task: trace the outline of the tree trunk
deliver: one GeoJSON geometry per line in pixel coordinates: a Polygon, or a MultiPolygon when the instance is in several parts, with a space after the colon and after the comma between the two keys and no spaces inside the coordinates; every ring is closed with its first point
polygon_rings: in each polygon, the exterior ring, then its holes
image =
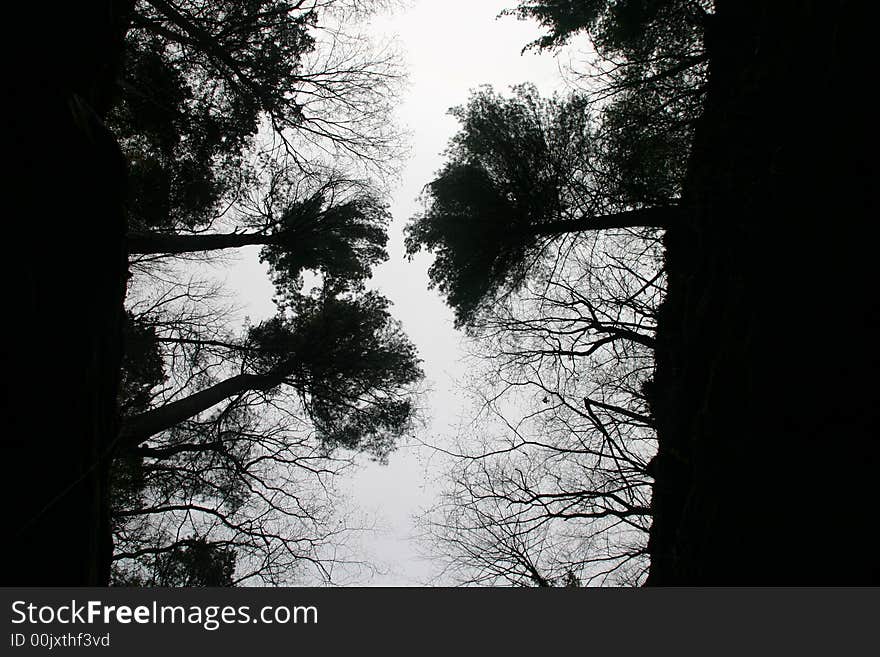
{"type": "Polygon", "coordinates": [[[640,209],[599,216],[586,216],[572,220],[565,220],[543,223],[533,227],[532,232],[537,235],[554,235],[592,230],[603,230],[648,227],[668,228],[676,224],[680,218],[681,212],[677,206],[670,206],[640,209]]]}
{"type": "Polygon", "coordinates": [[[705,112],[698,127],[683,196],[684,221],[666,232],[668,291],[658,318],[656,374],[652,389],[652,415],[657,420],[659,451],[651,469],[655,474],[649,584],[880,584],[877,529],[880,405],[876,375],[880,369],[877,245],[875,118],[867,89],[873,76],[871,3],[743,0],[720,0],[706,39],[710,58],[705,112]]]}
{"type": "Polygon", "coordinates": [[[185,235],[162,233],[140,232],[130,232],[127,237],[128,251],[132,254],[178,254],[219,250],[246,246],[267,244],[272,242],[272,236],[260,233],[197,234],[185,235]]]}
{"type": "Polygon", "coordinates": [[[108,446],[117,433],[116,406],[122,350],[123,301],[126,281],[124,196],[125,163],[113,137],[100,121],[110,105],[132,1],[105,0],[91,3],[9,3],[4,21],[20,40],[14,47],[18,64],[8,67],[6,106],[7,213],[19,219],[8,222],[7,249],[3,261],[8,317],[0,341],[4,369],[3,432],[0,455],[0,496],[4,501],[4,557],[0,563],[0,585],[55,586],[107,585],[112,551],[108,499],[108,446]]]}
{"type": "Polygon", "coordinates": [[[244,374],[235,376],[181,399],[151,410],[128,419],[120,432],[120,441],[123,446],[133,447],[151,437],[197,415],[228,398],[253,390],[267,389],[281,384],[293,369],[293,361],[289,361],[264,375],[244,374]]]}

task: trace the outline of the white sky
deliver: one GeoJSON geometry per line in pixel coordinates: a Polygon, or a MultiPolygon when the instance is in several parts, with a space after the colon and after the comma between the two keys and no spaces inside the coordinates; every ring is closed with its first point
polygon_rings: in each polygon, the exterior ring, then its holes
{"type": "MultiPolygon", "coordinates": [[[[394,217],[390,232],[390,261],[377,269],[370,286],[380,290],[394,303],[393,312],[419,350],[430,390],[425,402],[430,424],[416,438],[434,445],[453,433],[461,417],[469,412],[456,391],[455,381],[462,376],[460,336],[452,327],[452,314],[435,291],[429,291],[426,271],[432,259],[422,254],[411,262],[404,260],[403,227],[419,207],[416,198],[442,164],[441,153],[459,125],[446,112],[451,107],[465,103],[471,89],[489,82],[500,92],[515,84],[532,81],[544,95],[564,87],[557,62],[551,54],[520,53],[523,47],[542,33],[538,26],[508,17],[496,18],[503,9],[516,5],[515,0],[410,0],[408,8],[371,20],[370,33],[380,41],[394,35],[403,53],[410,82],[398,107],[398,121],[411,135],[411,156],[393,196],[391,210],[394,217]]],[[[419,557],[415,543],[413,518],[432,504],[437,491],[431,480],[436,476],[425,449],[403,444],[384,467],[367,461],[359,473],[342,484],[354,503],[377,520],[384,530],[363,540],[369,556],[388,570],[365,584],[381,586],[408,586],[424,584],[432,575],[432,562],[419,557]]],[[[271,302],[272,290],[265,268],[257,262],[257,248],[245,252],[227,280],[254,321],[271,316],[275,309],[271,302]]]]}

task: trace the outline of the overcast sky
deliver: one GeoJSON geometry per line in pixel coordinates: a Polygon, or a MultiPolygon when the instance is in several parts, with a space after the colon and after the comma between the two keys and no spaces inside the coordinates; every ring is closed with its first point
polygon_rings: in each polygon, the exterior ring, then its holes
{"type": "MultiPolygon", "coordinates": [[[[557,62],[551,54],[520,53],[523,47],[542,33],[536,24],[496,16],[504,9],[513,6],[516,0],[410,0],[408,7],[371,20],[369,31],[379,40],[395,37],[406,61],[409,83],[398,107],[398,122],[411,134],[411,154],[392,198],[393,223],[390,232],[390,261],[378,268],[370,286],[379,290],[394,303],[393,312],[419,350],[430,391],[425,401],[430,423],[416,438],[430,444],[442,443],[455,430],[460,418],[468,413],[461,395],[456,392],[456,381],[462,377],[460,335],[453,329],[452,314],[435,291],[429,291],[426,271],[432,259],[423,255],[408,263],[404,257],[402,229],[418,208],[419,191],[442,165],[441,153],[458,126],[446,110],[466,102],[470,90],[488,82],[501,92],[518,83],[533,82],[545,95],[563,87],[557,62]]],[[[438,489],[432,481],[438,475],[426,450],[414,444],[401,446],[384,466],[367,462],[357,475],[342,483],[351,498],[365,512],[375,517],[385,529],[364,540],[370,557],[386,565],[387,572],[361,583],[386,586],[423,585],[433,574],[433,563],[420,557],[412,540],[415,530],[412,519],[432,504],[438,489]]],[[[264,267],[258,264],[255,251],[243,255],[229,280],[251,317],[257,320],[272,315],[272,290],[264,267]]]]}

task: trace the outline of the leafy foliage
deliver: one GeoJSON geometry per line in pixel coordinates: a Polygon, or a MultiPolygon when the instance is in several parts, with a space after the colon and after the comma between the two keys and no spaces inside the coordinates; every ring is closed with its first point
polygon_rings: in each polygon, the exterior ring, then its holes
{"type": "Polygon", "coordinates": [[[591,134],[587,113],[580,97],[541,99],[533,86],[516,86],[512,98],[504,98],[487,86],[473,93],[467,105],[450,111],[463,124],[447,151],[448,162],[424,191],[426,210],[412,219],[407,229],[406,248],[410,257],[423,247],[437,256],[429,271],[431,283],[439,288],[455,311],[459,326],[468,323],[483,305],[503,291],[519,286],[534,258],[540,255],[541,241],[534,230],[546,223],[562,219],[571,208],[587,175],[591,134]]]}
{"type": "Polygon", "coordinates": [[[227,548],[210,543],[203,539],[193,539],[171,551],[157,556],[155,561],[156,585],[170,587],[214,587],[231,586],[235,567],[236,557],[235,552],[227,548]]]}
{"type": "Polygon", "coordinates": [[[373,195],[361,195],[338,204],[329,203],[323,193],[318,193],[289,207],[277,225],[271,243],[264,247],[261,253],[261,260],[269,264],[276,287],[282,296],[300,291],[302,284],[302,274],[304,270],[320,272],[327,283],[339,289],[360,286],[371,274],[372,267],[388,258],[386,247],[388,238],[386,227],[390,217],[386,206],[373,195]]]}
{"type": "Polygon", "coordinates": [[[504,13],[537,20],[550,32],[531,45],[540,49],[560,47],[574,34],[587,31],[602,61],[588,92],[572,94],[568,99],[541,99],[531,87],[515,87],[512,99],[503,99],[486,87],[474,93],[467,106],[453,110],[463,127],[450,146],[446,165],[425,189],[426,210],[408,226],[407,247],[410,256],[422,248],[435,252],[436,260],[429,273],[432,284],[439,288],[456,312],[458,325],[472,325],[481,308],[520,287],[548,243],[537,234],[548,223],[673,203],[680,196],[695,119],[699,116],[702,97],[705,55],[702,44],[710,2],[682,0],[671,2],[643,0],[569,2],[554,0],[522,3],[504,13]]]}
{"type": "Polygon", "coordinates": [[[647,533],[651,520],[650,458],[656,451],[653,424],[642,389],[653,370],[654,313],[663,295],[662,263],[656,228],[674,226],[695,124],[701,112],[705,73],[704,31],[711,27],[710,0],[522,0],[505,14],[538,21],[548,32],[527,47],[556,50],[584,32],[594,47],[586,73],[575,72],[584,90],[565,100],[541,99],[519,87],[508,101],[487,90],[477,91],[466,109],[456,110],[463,127],[449,148],[447,164],[425,189],[426,209],[408,226],[408,253],[424,248],[437,254],[430,275],[474,340],[473,355],[487,367],[473,376],[481,426],[450,451],[449,487],[426,522],[426,534],[446,563],[444,572],[463,583],[562,586],[642,582],[647,564],[647,533]],[[637,230],[583,233],[583,228],[637,227],[637,230]],[[657,217],[642,230],[636,218],[657,217]]]}
{"type": "Polygon", "coordinates": [[[689,93],[686,104],[671,104],[664,93],[656,89],[643,87],[639,89],[627,89],[604,108],[602,115],[601,148],[604,160],[613,168],[613,174],[606,178],[608,183],[607,194],[623,204],[631,206],[660,206],[680,197],[691,143],[693,123],[698,112],[697,104],[691,104],[695,94],[689,93]]]}
{"type": "Polygon", "coordinates": [[[332,31],[319,24],[319,17],[334,14],[344,22],[346,11],[369,13],[357,3],[341,0],[297,2],[285,0],[137,0],[125,41],[125,61],[117,100],[108,120],[130,163],[130,218],[133,229],[173,231],[202,229],[221,216],[254,182],[251,160],[263,156],[294,161],[299,172],[314,173],[328,168],[322,157],[329,153],[338,164],[385,171],[393,160],[398,137],[386,115],[398,73],[393,52],[373,48],[366,39],[346,33],[343,22],[332,31]],[[272,143],[256,135],[272,136],[272,143]]]}
{"type": "Polygon", "coordinates": [[[149,558],[144,568],[137,570],[117,567],[114,574],[114,584],[128,586],[191,587],[232,587],[236,561],[236,554],[233,550],[221,544],[212,543],[203,538],[189,538],[176,542],[172,547],[149,558]]]}
{"type": "Polygon", "coordinates": [[[400,75],[394,51],[358,34],[350,19],[364,17],[385,3],[352,0],[137,0],[133,5],[118,96],[108,120],[130,164],[129,215],[130,245],[139,238],[153,250],[135,251],[130,265],[144,276],[129,289],[129,305],[141,310],[129,350],[133,361],[123,385],[123,411],[128,420],[165,418],[143,433],[149,440],[122,442],[112,466],[117,581],[170,586],[223,585],[259,579],[265,583],[289,582],[309,562],[326,582],[331,574],[323,565],[345,558],[335,538],[345,530],[336,518],[332,482],[352,456],[336,455],[337,446],[385,458],[416,412],[409,386],[422,376],[415,350],[388,312],[388,301],[375,294],[360,295],[374,265],[387,259],[388,210],[372,182],[393,170],[399,137],[388,117],[400,75]],[[237,338],[221,319],[220,288],[180,279],[184,257],[244,245],[260,244],[278,291],[279,315],[237,338]],[[325,289],[320,297],[302,295],[305,272],[316,274],[325,289]]]}
{"type": "Polygon", "coordinates": [[[245,2],[191,2],[175,4],[143,1],[136,4],[132,28],[126,36],[126,55],[120,95],[109,121],[130,160],[131,218],[134,227],[192,228],[209,223],[221,199],[237,186],[242,152],[257,131],[262,111],[297,113],[283,92],[293,84],[301,57],[315,45],[307,30],[315,22],[315,13],[298,11],[295,4],[270,0],[249,0],[245,2]]]}
{"type": "Polygon", "coordinates": [[[576,34],[586,32],[599,56],[598,73],[588,76],[592,101],[600,105],[604,159],[614,163],[616,174],[608,191],[624,202],[649,204],[666,201],[679,195],[695,120],[700,114],[705,74],[704,35],[711,18],[712,0],[588,0],[580,3],[563,0],[521,0],[518,7],[503,13],[537,21],[548,29],[548,33],[530,45],[540,49],[559,48],[576,34]]]}
{"type": "Polygon", "coordinates": [[[411,423],[414,406],[405,389],[423,376],[415,348],[388,311],[389,301],[375,292],[368,292],[356,298],[298,296],[292,303],[292,318],[279,316],[250,329],[249,342],[254,348],[254,365],[258,371],[269,371],[281,367],[290,373],[285,380],[296,389],[320,439],[327,446],[361,450],[382,459],[393,449],[394,441],[411,423]]]}
{"type": "Polygon", "coordinates": [[[165,380],[163,360],[159,352],[156,337],[155,328],[137,321],[129,311],[124,314],[123,332],[125,348],[123,358],[119,394],[119,404],[120,412],[123,416],[130,415],[145,411],[150,405],[152,389],[165,380]]]}
{"type": "Polygon", "coordinates": [[[632,60],[648,61],[681,52],[692,44],[695,31],[701,24],[711,3],[702,0],[586,0],[575,2],[568,0],[520,0],[518,7],[503,13],[526,19],[534,19],[547,28],[550,32],[529,45],[542,49],[555,48],[565,44],[574,34],[587,31],[601,55],[622,54],[632,60]]]}

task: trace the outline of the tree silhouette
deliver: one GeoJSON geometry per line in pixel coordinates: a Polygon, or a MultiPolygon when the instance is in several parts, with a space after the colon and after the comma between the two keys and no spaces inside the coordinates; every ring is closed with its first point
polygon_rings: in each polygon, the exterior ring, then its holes
{"type": "Polygon", "coordinates": [[[252,229],[227,233],[186,233],[134,232],[128,235],[129,252],[137,255],[152,254],[176,255],[207,252],[256,245],[262,245],[261,260],[268,263],[277,289],[288,291],[299,290],[304,271],[317,273],[338,283],[345,281],[347,285],[355,285],[368,278],[373,266],[387,259],[387,225],[390,217],[384,204],[374,195],[349,182],[331,179],[303,200],[285,199],[287,204],[276,219],[274,211],[249,219],[252,229]],[[345,194],[341,187],[356,187],[354,193],[345,194]]]}
{"type": "Polygon", "coordinates": [[[197,415],[226,399],[252,391],[269,391],[281,385],[289,385],[296,390],[320,440],[325,444],[364,449],[379,455],[387,453],[396,437],[408,426],[414,406],[405,394],[405,387],[417,381],[422,376],[415,350],[388,313],[388,301],[373,291],[355,299],[328,297],[301,297],[293,310],[293,318],[280,316],[252,328],[244,344],[240,348],[243,372],[183,398],[128,418],[120,433],[121,442],[136,445],[197,415]]]}
{"type": "Polygon", "coordinates": [[[486,87],[474,93],[466,107],[451,110],[463,125],[447,151],[448,160],[435,179],[425,187],[426,210],[408,224],[406,246],[410,255],[423,248],[437,255],[429,271],[430,281],[445,294],[460,326],[471,322],[480,308],[508,290],[517,289],[547,246],[558,236],[574,232],[645,227],[669,227],[679,216],[673,199],[652,207],[629,207],[609,194],[610,182],[618,174],[593,144],[598,139],[583,97],[575,96],[565,100],[541,99],[533,87],[520,86],[508,100],[486,87]]]}
{"type": "Polygon", "coordinates": [[[176,542],[164,550],[155,554],[150,561],[150,566],[146,574],[137,572],[117,573],[115,584],[129,586],[192,587],[218,587],[233,585],[236,557],[235,553],[227,546],[210,542],[200,538],[187,538],[176,542]]]}
{"type": "Polygon", "coordinates": [[[169,384],[184,379],[176,393],[170,386],[151,399],[151,407],[125,417],[113,469],[114,579],[130,583],[158,581],[169,558],[175,564],[194,536],[237,556],[233,582],[291,583],[307,575],[307,564],[322,581],[329,581],[334,564],[358,561],[346,544],[357,527],[336,515],[337,499],[331,483],[350,466],[352,452],[368,453],[373,459],[386,460],[400,436],[411,427],[415,411],[413,387],[422,376],[415,350],[389,313],[387,300],[374,292],[340,294],[336,288],[325,288],[321,294],[288,296],[287,307],[274,318],[250,327],[241,338],[187,334],[202,327],[176,320],[151,340],[172,368],[169,384]]]}
{"type": "Polygon", "coordinates": [[[638,235],[590,233],[560,239],[552,267],[537,272],[514,294],[484,310],[470,328],[469,368],[472,378],[468,388],[475,402],[475,412],[453,447],[437,446],[445,486],[440,500],[422,522],[429,552],[443,565],[444,578],[467,584],[533,586],[562,586],[573,574],[584,584],[639,584],[645,580],[652,480],[649,463],[656,450],[653,421],[644,388],[653,371],[655,316],[663,291],[659,240],[638,235]]]}
{"type": "Polygon", "coordinates": [[[519,86],[507,100],[487,88],[475,92],[467,106],[453,111],[463,127],[448,149],[446,165],[425,189],[426,210],[408,226],[408,252],[424,248],[437,254],[430,276],[476,341],[475,352],[485,354],[488,371],[475,386],[485,414],[495,415],[504,428],[496,438],[464,439],[449,469],[450,489],[426,531],[461,581],[545,586],[568,581],[641,583],[647,575],[655,423],[648,408],[656,313],[663,285],[656,229],[679,229],[684,216],[680,203],[689,149],[705,92],[704,28],[709,24],[708,3],[525,3],[508,13],[541,21],[552,32],[530,45],[540,49],[559,47],[577,32],[588,31],[599,56],[583,90],[566,98],[541,99],[533,88],[519,86]]]}
{"type": "Polygon", "coordinates": [[[695,124],[702,111],[708,56],[704,45],[706,32],[711,28],[713,3],[709,0],[675,0],[668,2],[648,2],[636,0],[571,3],[540,0],[536,2],[520,2],[518,7],[503,13],[537,21],[549,31],[528,46],[541,50],[556,50],[583,32],[588,36],[595,54],[585,72],[573,65],[572,76],[601,116],[604,150],[618,173],[609,192],[622,202],[650,205],[680,196],[695,124]]]}
{"type": "MultiPolygon", "coordinates": [[[[671,155],[670,170],[682,172],[677,184],[682,219],[664,234],[667,294],[658,313],[655,375],[648,394],[657,428],[658,453],[650,468],[655,475],[648,584],[742,584],[863,583],[877,580],[876,527],[863,524],[876,506],[877,419],[877,328],[876,273],[867,243],[875,243],[874,166],[873,120],[863,82],[869,71],[872,20],[866,7],[845,3],[765,3],[748,0],[704,2],[520,2],[514,13],[540,19],[551,31],[535,45],[552,47],[583,30],[599,52],[597,78],[610,84],[590,97],[606,104],[603,125],[617,124],[623,155],[639,152],[628,145],[655,142],[671,155]],[[862,344],[858,357],[827,359],[817,347],[817,331],[794,332],[778,340],[766,335],[766,327],[787,326],[822,297],[845,309],[819,330],[822,345],[862,344]],[[829,467],[827,445],[839,454],[858,454],[848,468],[829,467]],[[812,56],[812,43],[830,44],[820,62],[812,56]],[[827,395],[829,381],[845,382],[846,393],[827,395]],[[847,489],[846,505],[821,491],[847,489]],[[846,561],[845,569],[816,568],[816,562],[846,561]],[[864,527],[867,535],[849,541],[852,526],[864,527]],[[816,542],[816,523],[821,517],[822,534],[835,539],[816,542]],[[828,106],[816,103],[815,98],[835,99],[828,106]],[[844,225],[829,222],[829,217],[845,217],[844,225]]],[[[631,157],[622,159],[638,182],[641,164],[631,157]]],[[[620,189],[644,197],[642,183],[620,189]]],[[[659,169],[650,157],[647,174],[659,169]]]]}
{"type": "Polygon", "coordinates": [[[295,2],[280,0],[248,0],[244,2],[140,0],[134,4],[131,29],[126,33],[126,56],[119,94],[109,120],[130,162],[130,223],[134,230],[192,230],[208,225],[249,185],[247,152],[256,150],[271,157],[292,159],[298,171],[316,172],[327,168],[322,158],[329,153],[337,166],[349,165],[380,173],[394,165],[398,139],[386,112],[399,76],[393,53],[371,45],[365,38],[346,32],[349,2],[342,0],[295,2]],[[337,13],[337,30],[323,30],[322,20],[334,20],[337,13]],[[257,136],[261,127],[277,141],[274,145],[257,136]]]}
{"type": "Polygon", "coordinates": [[[400,75],[393,52],[352,31],[352,19],[375,11],[378,5],[351,0],[208,2],[201,0],[140,0],[134,4],[118,98],[110,119],[130,165],[128,248],[132,273],[127,301],[135,319],[122,396],[123,423],[115,444],[113,526],[115,544],[114,577],[119,582],[183,581],[174,570],[193,555],[191,541],[203,541],[236,557],[232,582],[290,582],[311,562],[325,582],[351,531],[336,515],[332,482],[351,460],[337,453],[363,452],[384,461],[415,415],[413,385],[422,377],[415,351],[389,313],[387,300],[363,289],[374,265],[386,259],[388,212],[378,181],[395,167],[399,138],[386,116],[400,75]],[[218,287],[197,282],[189,262],[222,262],[222,250],[258,246],[277,290],[278,315],[239,332],[228,327],[231,316],[218,287]],[[323,289],[303,294],[305,280],[323,289]]]}

